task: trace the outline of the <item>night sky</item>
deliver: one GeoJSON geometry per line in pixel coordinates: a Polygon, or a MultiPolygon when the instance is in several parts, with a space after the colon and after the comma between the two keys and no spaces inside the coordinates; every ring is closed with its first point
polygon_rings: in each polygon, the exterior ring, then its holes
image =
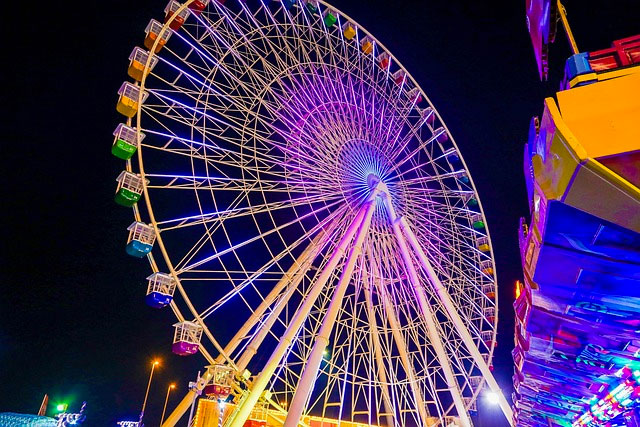
{"type": "MultiPolygon", "coordinates": [[[[171,401],[174,405],[204,362],[201,357],[181,358],[170,353],[173,316],[169,310],[154,310],[144,305],[144,280],[150,271],[148,263],[125,255],[126,228],[132,221],[131,211],[113,204],[114,180],[124,164],[109,154],[113,130],[122,117],[115,111],[116,92],[126,75],[129,53],[134,45],[141,45],[148,19],[162,17],[165,1],[16,2],[3,12],[3,89],[2,152],[4,184],[0,314],[0,411],[36,413],[44,393],[49,393],[52,403],[65,400],[74,410],[86,399],[90,426],[106,426],[139,412],[152,357],[162,358],[149,399],[146,424],[157,425],[168,383],[176,381],[179,389],[171,401]]],[[[550,83],[540,83],[525,23],[525,1],[491,2],[440,0],[410,2],[335,0],[333,4],[364,26],[388,47],[422,86],[452,132],[469,167],[483,203],[494,245],[500,290],[499,345],[494,363],[496,374],[508,397],[511,393],[513,330],[513,282],[521,276],[517,237],[518,219],[528,212],[522,175],[522,153],[530,118],[542,112],[542,99],[555,93],[569,49],[562,32],[552,48],[550,83]]],[[[579,48],[584,51],[607,48],[612,40],[640,33],[638,0],[592,2],[565,0],[579,48]]],[[[480,425],[500,426],[497,421],[486,421],[498,409],[485,409],[480,425]]]]}

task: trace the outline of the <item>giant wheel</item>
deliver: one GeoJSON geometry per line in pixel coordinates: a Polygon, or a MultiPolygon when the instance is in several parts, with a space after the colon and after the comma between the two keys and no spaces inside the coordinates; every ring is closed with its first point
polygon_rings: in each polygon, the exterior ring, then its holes
{"type": "MultiPolygon", "coordinates": [[[[153,20],[147,28],[146,49],[135,48],[128,73],[137,81],[122,86],[118,107],[130,119],[116,131],[114,154],[128,160],[118,188],[120,203],[133,205],[136,221],[130,228],[129,253],[149,258],[154,273],[149,280],[148,300],[155,306],[169,304],[177,318],[173,350],[184,355],[199,351],[208,364],[225,364],[239,374],[233,391],[239,403],[224,425],[242,426],[254,406],[263,400],[292,427],[306,414],[381,425],[442,425],[453,416],[466,426],[483,383],[500,393],[490,371],[497,321],[496,279],[489,235],[475,187],[449,131],[419,85],[381,43],[349,17],[323,1],[191,1],[169,4],[164,25],[153,20]]],[[[501,406],[510,420],[510,408],[501,396],[501,406]]]]}

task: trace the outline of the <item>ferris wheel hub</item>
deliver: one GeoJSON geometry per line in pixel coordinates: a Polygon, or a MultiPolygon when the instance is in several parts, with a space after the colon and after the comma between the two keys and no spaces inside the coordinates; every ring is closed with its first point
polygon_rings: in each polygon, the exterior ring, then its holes
{"type": "Polygon", "coordinates": [[[367,183],[371,189],[372,191],[377,189],[378,195],[387,194],[388,194],[388,189],[387,185],[375,174],[371,173],[367,176],[367,183]]]}

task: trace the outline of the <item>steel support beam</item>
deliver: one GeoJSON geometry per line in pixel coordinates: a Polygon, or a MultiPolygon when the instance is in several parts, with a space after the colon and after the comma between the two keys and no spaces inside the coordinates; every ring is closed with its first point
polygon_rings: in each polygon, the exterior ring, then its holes
{"type": "Polygon", "coordinates": [[[486,381],[491,391],[499,397],[499,405],[508,422],[513,426],[513,414],[512,409],[505,398],[492,373],[477,347],[473,339],[446,289],[442,284],[424,251],[418,241],[416,236],[405,218],[400,218],[400,226],[417,256],[433,287],[440,301],[444,307],[450,319],[453,323],[458,333],[482,374],[486,381]]]}
{"type": "Polygon", "coordinates": [[[235,413],[234,417],[224,424],[228,427],[242,427],[271,379],[275,371],[289,348],[325,286],[363,220],[368,205],[364,205],[358,212],[322,271],[316,280],[307,296],[299,307],[280,340],[263,369],[252,382],[249,393],[235,413]]]}
{"type": "Polygon", "coordinates": [[[457,413],[463,427],[471,427],[471,423],[456,379],[448,357],[441,339],[439,331],[435,322],[435,316],[426,296],[425,291],[421,284],[406,241],[400,226],[400,220],[397,216],[388,192],[384,194],[385,205],[387,209],[393,229],[406,269],[407,274],[417,300],[420,311],[427,327],[427,331],[429,340],[444,374],[448,389],[452,396],[457,413]]]}
{"type": "Polygon", "coordinates": [[[328,308],[319,331],[316,335],[313,346],[291,402],[284,427],[297,427],[309,397],[312,392],[314,383],[318,373],[323,356],[324,351],[329,344],[329,340],[348,286],[351,280],[356,263],[362,252],[362,245],[369,229],[376,202],[375,197],[378,191],[374,191],[373,200],[369,200],[366,205],[366,213],[355,238],[355,242],[348,254],[346,264],[335,289],[328,308]]]}

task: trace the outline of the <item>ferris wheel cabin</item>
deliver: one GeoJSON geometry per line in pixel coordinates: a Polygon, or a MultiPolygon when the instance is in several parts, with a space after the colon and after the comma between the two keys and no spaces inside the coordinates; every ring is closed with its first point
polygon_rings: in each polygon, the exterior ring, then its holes
{"type": "Polygon", "coordinates": [[[434,124],[435,120],[435,116],[433,108],[429,107],[427,107],[420,112],[423,122],[426,123],[431,126],[434,124]]]}
{"type": "Polygon", "coordinates": [[[176,282],[172,276],[164,273],[157,272],[147,277],[148,283],[147,292],[145,301],[148,306],[155,308],[162,308],[168,305],[172,302],[174,293],[176,288],[176,282]]]}
{"type": "Polygon", "coordinates": [[[480,263],[480,268],[482,272],[488,275],[493,275],[494,271],[493,264],[491,260],[485,260],[480,263]]]}
{"type": "Polygon", "coordinates": [[[348,40],[352,39],[356,36],[357,32],[357,26],[352,23],[347,21],[343,26],[342,28],[344,37],[348,40]]]}
{"type": "Polygon", "coordinates": [[[213,370],[211,381],[204,387],[203,392],[206,396],[224,400],[231,394],[231,387],[234,376],[234,372],[233,368],[221,364],[217,364],[209,368],[213,370]]]}
{"type": "Polygon", "coordinates": [[[478,201],[475,197],[473,193],[471,192],[466,200],[466,206],[473,208],[477,207],[479,205],[478,201]]]}
{"type": "MultiPolygon", "coordinates": [[[[188,17],[190,13],[189,9],[185,8],[180,12],[177,15],[169,25],[169,27],[175,31],[179,30],[182,26],[188,17]]],[[[182,5],[176,1],[170,1],[167,5],[165,9],[165,17],[164,22],[166,23],[169,21],[182,5]]]]}
{"type": "MultiPolygon", "coordinates": [[[[137,150],[136,129],[128,126],[120,122],[113,133],[114,137],[114,142],[111,151],[115,157],[125,160],[129,160],[137,150]]],[[[145,134],[141,132],[140,135],[140,142],[145,138],[145,134]]]]}
{"type": "Polygon", "coordinates": [[[493,300],[494,299],[496,295],[495,290],[495,284],[493,283],[489,283],[487,284],[483,284],[482,287],[482,291],[484,295],[493,300]]]}
{"type": "Polygon", "coordinates": [[[478,214],[474,214],[471,218],[471,222],[474,229],[479,230],[484,229],[485,225],[481,213],[476,213],[478,214]]]}
{"type": "Polygon", "coordinates": [[[490,251],[490,246],[488,237],[484,236],[483,237],[479,237],[476,242],[477,247],[481,252],[485,252],[486,253],[490,251]]]}
{"type": "Polygon", "coordinates": [[[447,141],[448,141],[449,137],[446,131],[442,126],[434,131],[434,135],[435,134],[439,135],[436,138],[437,142],[441,143],[441,144],[447,141]]]}
{"type": "MultiPolygon", "coordinates": [[[[205,8],[209,4],[210,0],[196,0],[191,3],[188,6],[194,14],[195,15],[200,15],[205,8]]],[[[218,0],[219,3],[224,3],[224,1],[222,1],[218,0]]]]}
{"type": "Polygon", "coordinates": [[[150,253],[155,242],[156,236],[155,231],[152,226],[136,221],[130,225],[127,229],[129,232],[128,242],[126,248],[126,252],[130,255],[136,257],[141,258],[150,253]]]}
{"type": "Polygon", "coordinates": [[[158,53],[164,46],[171,36],[172,34],[172,30],[168,29],[164,32],[162,31],[163,25],[159,22],[153,19],[152,19],[147,26],[145,30],[146,36],[144,41],[144,45],[147,49],[151,50],[154,44],[158,39],[158,45],[156,47],[154,53],[158,53]]]}
{"type": "Polygon", "coordinates": [[[381,52],[377,57],[379,67],[385,70],[389,69],[391,64],[391,59],[390,55],[386,52],[381,52]]]}
{"type": "Polygon", "coordinates": [[[173,325],[175,329],[172,350],[173,353],[178,355],[185,356],[194,354],[198,351],[203,330],[202,327],[192,322],[184,321],[173,325]]]}
{"type": "Polygon", "coordinates": [[[334,10],[330,9],[326,9],[323,13],[323,19],[324,23],[327,28],[331,28],[337,22],[338,16],[337,12],[334,10]]]}
{"type": "Polygon", "coordinates": [[[319,9],[319,5],[317,0],[306,0],[306,10],[312,15],[316,14],[317,13],[319,9]]]}
{"type": "MultiPolygon", "coordinates": [[[[144,69],[147,62],[149,58],[149,52],[139,47],[135,47],[131,53],[129,57],[130,63],[128,69],[128,75],[137,81],[141,81],[144,76],[144,69]]],[[[154,68],[158,61],[158,58],[154,56],[151,59],[149,67],[146,74],[148,74],[154,68]]]]}
{"type": "Polygon", "coordinates": [[[371,37],[370,36],[366,36],[362,38],[360,43],[362,52],[368,55],[372,53],[374,48],[374,45],[371,37]]]}
{"type": "Polygon", "coordinates": [[[408,94],[409,99],[414,105],[420,103],[422,100],[422,95],[419,88],[415,88],[411,89],[408,94]]]}
{"type": "Polygon", "coordinates": [[[142,92],[142,96],[139,95],[141,91],[139,87],[129,82],[124,82],[118,91],[119,98],[116,109],[120,113],[129,118],[135,117],[139,106],[139,99],[143,102],[145,101],[148,95],[146,92],[142,92]]]}
{"type": "Polygon", "coordinates": [[[402,70],[398,70],[392,74],[394,82],[398,85],[403,85],[406,80],[406,73],[402,70]]]}
{"type": "Polygon", "coordinates": [[[116,203],[122,206],[130,207],[137,203],[141,196],[143,191],[143,180],[139,175],[126,171],[122,171],[116,180],[118,183],[114,199],[116,203]]]}

